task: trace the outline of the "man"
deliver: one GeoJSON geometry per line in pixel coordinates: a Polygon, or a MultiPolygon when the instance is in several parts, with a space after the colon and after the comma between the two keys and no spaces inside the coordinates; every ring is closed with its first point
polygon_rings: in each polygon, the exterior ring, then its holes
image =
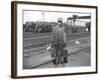
{"type": "Polygon", "coordinates": [[[65,52],[64,51],[66,48],[66,42],[67,44],[66,37],[66,30],[64,26],[62,25],[63,19],[62,18],[58,18],[58,25],[53,27],[52,36],[52,49],[53,47],[55,51],[54,55],[55,53],[54,61],[53,59],[53,63],[55,66],[56,68],[60,63],[64,66],[65,63],[67,63],[67,59],[63,57],[66,56],[64,54],[65,52]],[[65,61],[65,62],[64,63],[64,61],[65,61]]]}

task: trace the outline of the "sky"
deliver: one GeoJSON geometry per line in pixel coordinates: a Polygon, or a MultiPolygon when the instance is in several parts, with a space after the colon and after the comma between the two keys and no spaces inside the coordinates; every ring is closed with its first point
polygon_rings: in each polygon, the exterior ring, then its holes
{"type": "MultiPolygon", "coordinates": [[[[66,22],[67,20],[67,18],[74,16],[72,15],[85,16],[90,16],[90,14],[84,13],[78,13],[64,12],[59,12],[45,11],[36,11],[32,10],[30,11],[26,10],[28,11],[23,11],[23,21],[25,25],[25,22],[30,21],[35,21],[33,22],[40,21],[53,22],[57,22],[58,17],[59,18],[63,18],[63,22],[66,22]]],[[[79,19],[82,21],[86,21],[90,22],[90,19],[83,19],[85,20],[79,19]]]]}

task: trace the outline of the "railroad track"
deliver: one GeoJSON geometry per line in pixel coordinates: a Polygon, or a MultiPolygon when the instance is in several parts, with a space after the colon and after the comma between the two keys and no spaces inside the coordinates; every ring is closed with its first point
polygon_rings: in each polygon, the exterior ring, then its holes
{"type": "MultiPolygon", "coordinates": [[[[51,59],[47,61],[39,64],[37,65],[35,65],[29,69],[34,69],[44,65],[47,64],[48,64],[54,60],[52,59],[51,59]]],[[[67,56],[70,56],[75,54],[79,54],[78,53],[83,51],[86,50],[90,49],[90,45],[89,47],[86,47],[84,48],[71,53],[67,56]]]]}
{"type": "MultiPolygon", "coordinates": [[[[90,34],[89,33],[87,34],[83,33],[85,34],[81,34],[75,35],[73,33],[72,37],[70,34],[68,41],[67,47],[71,47],[70,46],[75,47],[79,47],[82,48],[75,51],[70,53],[69,56],[75,54],[75,53],[79,53],[79,52],[84,50],[90,48],[90,34]],[[82,43],[79,45],[76,45],[75,42],[76,40],[80,41],[82,43]],[[83,45],[85,44],[89,46],[84,46],[86,47],[80,45],[83,45]]],[[[25,59],[29,59],[31,56],[40,55],[46,53],[47,50],[46,49],[47,46],[45,45],[49,44],[49,43],[45,41],[43,43],[42,41],[37,43],[32,44],[29,40],[29,42],[30,44],[29,45],[25,45],[23,49],[24,49],[24,57],[25,59]]],[[[48,61],[40,63],[37,65],[32,65],[31,67],[25,68],[27,69],[31,69],[36,68],[43,65],[48,64],[50,62],[52,62],[52,59],[51,59],[48,61]]],[[[27,41],[28,41],[28,40],[24,40],[27,41]]],[[[32,60],[34,60],[33,58],[32,60]]],[[[33,40],[34,42],[34,39],[33,40]]]]}
{"type": "MultiPolygon", "coordinates": [[[[47,47],[46,45],[42,46],[39,47],[39,46],[34,48],[34,45],[32,49],[24,49],[24,53],[33,52],[33,53],[38,52],[39,53],[40,52],[41,53],[41,51],[43,52],[43,50],[46,50],[47,47]],[[41,50],[41,51],[40,50],[41,50]]],[[[81,38],[81,39],[74,39],[73,41],[72,39],[70,41],[68,41],[68,43],[67,43],[67,48],[68,46],[74,46],[75,45],[75,42],[77,40],[80,41],[82,44],[88,41],[90,38],[89,37],[86,37],[86,38],[81,38]]]]}
{"type": "MultiPolygon", "coordinates": [[[[50,43],[51,41],[51,37],[49,36],[41,36],[43,37],[31,38],[27,38],[25,41],[25,38],[23,42],[24,44],[24,50],[26,47],[26,49],[30,47],[39,46],[45,45],[50,43]]],[[[90,36],[90,34],[88,33],[80,33],[82,34],[73,35],[75,34],[72,35],[68,35],[67,40],[70,41],[72,39],[78,39],[78,38],[90,36]]]]}
{"type": "MultiPolygon", "coordinates": [[[[25,37],[25,33],[24,36],[24,41],[28,40],[32,40],[45,38],[51,38],[51,33],[42,33],[40,34],[32,34],[26,35],[29,37],[25,37]],[[32,35],[33,35],[33,36],[32,37],[32,35]]],[[[75,37],[77,36],[78,37],[84,36],[82,35],[86,36],[91,34],[89,32],[85,32],[83,33],[77,33],[71,34],[67,34],[67,37],[72,37],[70,38],[75,37]]]]}
{"type": "MultiPolygon", "coordinates": [[[[41,62],[41,59],[46,58],[46,56],[48,57],[49,56],[50,57],[51,56],[50,53],[48,53],[48,51],[46,49],[43,49],[42,51],[40,47],[40,50],[37,48],[37,51],[30,51],[30,52],[26,51],[26,53],[24,53],[24,59],[28,60],[29,59],[29,63],[31,59],[31,62],[32,62],[32,59],[33,61],[35,60],[36,62],[38,58],[40,61],[39,63],[38,62],[37,63],[35,62],[35,65],[34,62],[32,63],[32,65],[30,65],[29,67],[27,67],[25,69],[33,69],[33,68],[37,68],[38,67],[49,63],[52,62],[52,58],[48,58],[47,60],[45,59],[46,60],[41,62]],[[25,56],[25,54],[27,55],[25,56]],[[38,56],[41,56],[41,57],[38,56]],[[43,57],[43,58],[40,58],[43,57]],[[32,57],[32,56],[34,56],[32,57]]],[[[78,53],[84,50],[89,49],[91,45],[90,45],[90,42],[89,41],[82,41],[82,43],[77,45],[71,45],[67,47],[68,50],[69,51],[69,57],[70,55],[73,55],[78,53]]],[[[26,64],[28,64],[26,63],[26,64]]],[[[29,64],[28,65],[29,65],[29,64]]]]}

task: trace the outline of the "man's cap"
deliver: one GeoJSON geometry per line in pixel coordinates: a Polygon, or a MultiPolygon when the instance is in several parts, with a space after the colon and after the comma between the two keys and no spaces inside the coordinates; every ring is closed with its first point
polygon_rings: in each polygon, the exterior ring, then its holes
{"type": "Polygon", "coordinates": [[[58,22],[63,22],[63,19],[62,18],[58,18],[58,22]]]}

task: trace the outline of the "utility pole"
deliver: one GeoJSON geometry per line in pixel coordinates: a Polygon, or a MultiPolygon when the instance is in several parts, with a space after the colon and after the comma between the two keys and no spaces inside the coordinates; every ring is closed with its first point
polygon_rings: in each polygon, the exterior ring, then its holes
{"type": "Polygon", "coordinates": [[[42,19],[44,23],[44,11],[42,11],[42,17],[43,15],[42,19]]]}

